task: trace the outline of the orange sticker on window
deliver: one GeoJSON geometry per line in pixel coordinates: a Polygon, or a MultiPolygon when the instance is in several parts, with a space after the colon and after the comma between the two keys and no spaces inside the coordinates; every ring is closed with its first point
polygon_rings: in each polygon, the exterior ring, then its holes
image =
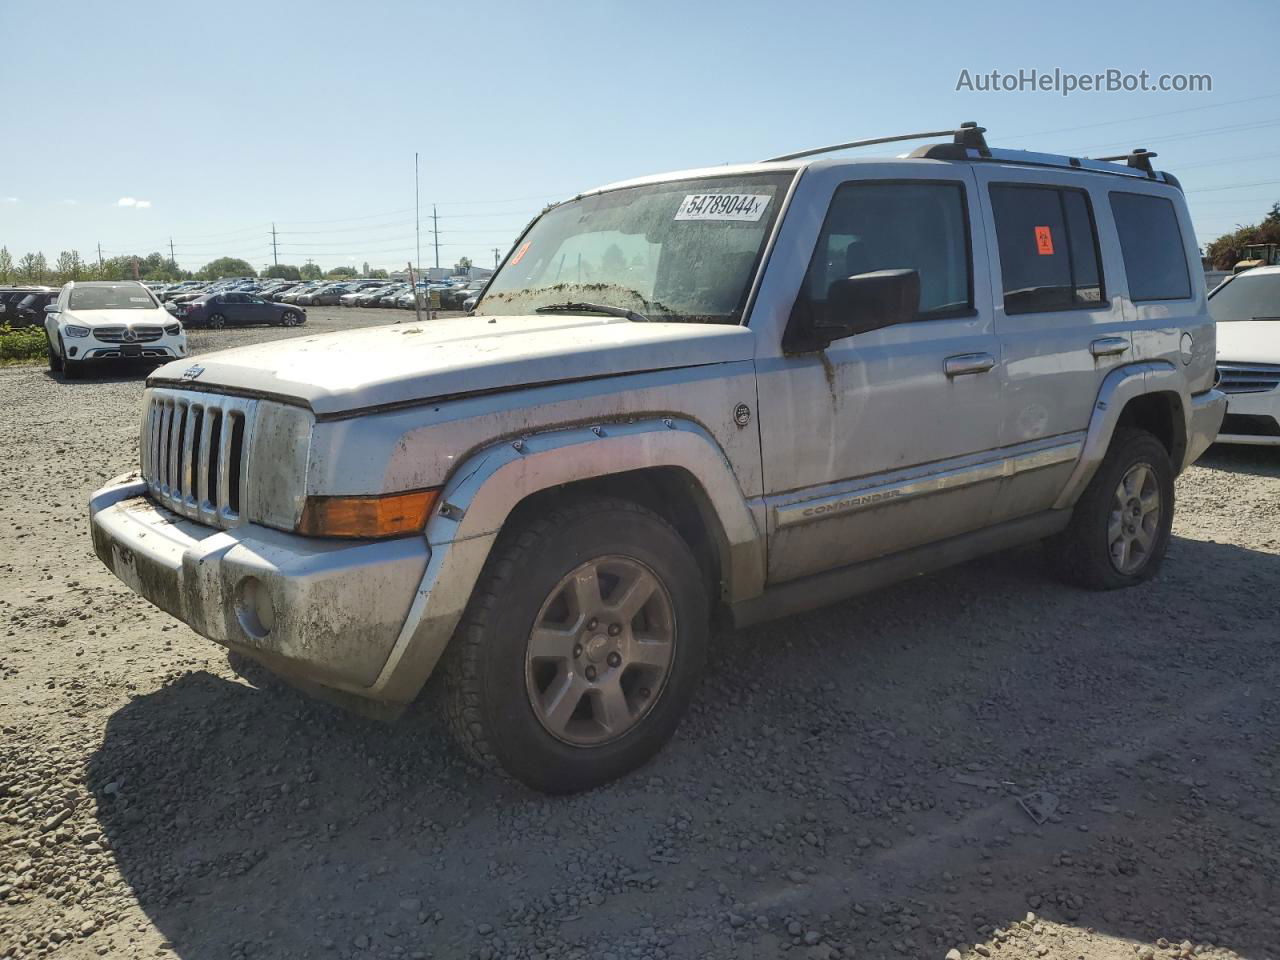
{"type": "Polygon", "coordinates": [[[1036,226],[1034,229],[1038,254],[1042,256],[1052,256],[1054,252],[1053,240],[1050,226],[1036,226]]]}
{"type": "Polygon", "coordinates": [[[510,261],[511,266],[519,263],[531,246],[531,240],[523,244],[512,257],[510,261]]]}

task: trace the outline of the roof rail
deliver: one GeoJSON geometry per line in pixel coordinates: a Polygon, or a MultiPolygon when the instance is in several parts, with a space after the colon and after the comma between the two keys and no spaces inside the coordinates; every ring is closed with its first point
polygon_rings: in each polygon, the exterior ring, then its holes
{"type": "Polygon", "coordinates": [[[1155,172],[1151,160],[1159,155],[1140,146],[1127,154],[1103,157],[1091,158],[1102,162],[1126,162],[1127,166],[1142,171],[1150,176],[1154,176],[1155,172]]]}
{"type": "Polygon", "coordinates": [[[990,155],[984,136],[985,128],[978,126],[977,122],[969,121],[963,123],[956,129],[922,132],[866,139],[810,149],[766,159],[762,162],[779,162],[799,159],[824,153],[888,143],[915,140],[943,136],[952,136],[955,144],[967,149],[976,149],[982,157],[990,155]]]}

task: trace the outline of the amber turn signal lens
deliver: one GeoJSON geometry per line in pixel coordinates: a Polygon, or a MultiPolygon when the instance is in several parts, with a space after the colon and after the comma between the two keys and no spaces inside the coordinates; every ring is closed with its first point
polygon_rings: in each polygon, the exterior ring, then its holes
{"type": "Polygon", "coordinates": [[[341,497],[315,496],[307,498],[299,528],[301,534],[310,536],[356,538],[381,538],[405,535],[422,531],[439,494],[439,488],[387,495],[341,497]]]}

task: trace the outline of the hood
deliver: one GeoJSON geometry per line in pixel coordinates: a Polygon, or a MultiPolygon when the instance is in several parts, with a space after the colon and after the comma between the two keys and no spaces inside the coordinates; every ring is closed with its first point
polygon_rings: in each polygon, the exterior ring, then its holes
{"type": "Polygon", "coordinates": [[[216,387],[300,400],[320,416],[344,413],[364,408],[536,384],[752,359],[754,338],[748,328],[728,325],[632,322],[623,318],[565,315],[469,317],[376,327],[279,341],[217,352],[173,362],[158,369],[149,382],[216,387]]]}
{"type": "Polygon", "coordinates": [[[66,310],[63,315],[65,321],[91,327],[118,325],[149,324],[168,324],[175,320],[164,308],[148,308],[146,309],[130,309],[66,310]]]}
{"type": "Polygon", "coordinates": [[[1270,320],[1250,320],[1218,323],[1216,327],[1217,360],[1225,362],[1280,364],[1280,321],[1270,320]]]}

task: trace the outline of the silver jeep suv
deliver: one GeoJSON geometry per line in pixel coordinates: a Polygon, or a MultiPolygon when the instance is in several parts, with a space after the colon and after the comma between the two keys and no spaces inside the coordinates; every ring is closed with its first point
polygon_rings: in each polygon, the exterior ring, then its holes
{"type": "Polygon", "coordinates": [[[562,792],[602,783],[643,763],[669,738],[695,691],[713,620],[738,625],[778,617],[995,550],[1044,540],[1051,565],[1072,583],[1103,589],[1136,585],[1156,574],[1171,533],[1175,477],[1211,443],[1223,415],[1224,396],[1213,389],[1215,336],[1182,189],[1143,152],[1102,160],[989,149],[978,127],[966,125],[902,158],[853,160],[813,150],[760,163],[648,177],[593,190],[548,209],[523,232],[469,317],[280,341],[169,364],[150,378],[144,401],[140,470],[95,492],[90,505],[96,554],[129,586],[200,633],[319,693],[393,713],[414,699],[438,664],[445,673],[441,703],[465,751],[539,789],[562,792]]]}

